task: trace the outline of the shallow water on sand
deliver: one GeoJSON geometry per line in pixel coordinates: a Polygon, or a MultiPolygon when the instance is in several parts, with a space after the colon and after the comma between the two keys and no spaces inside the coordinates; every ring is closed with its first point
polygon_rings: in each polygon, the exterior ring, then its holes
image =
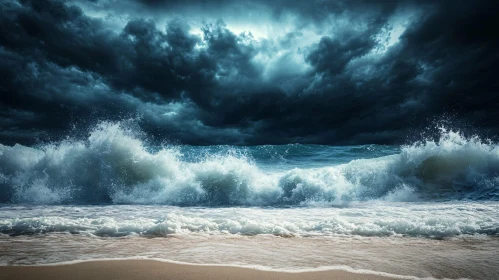
{"type": "Polygon", "coordinates": [[[209,236],[205,235],[173,236],[166,238],[146,238],[135,236],[106,238],[100,237],[69,234],[50,234],[46,235],[9,237],[5,236],[0,237],[0,265],[30,265],[66,262],[80,260],[141,257],[199,264],[220,264],[288,271],[326,269],[366,270],[406,276],[446,278],[495,279],[499,278],[499,260],[497,253],[499,246],[499,239],[494,237],[463,237],[444,240],[398,237],[328,237],[288,238],[266,235],[251,236],[225,235],[209,236]]]}
{"type": "Polygon", "coordinates": [[[499,203],[492,201],[404,202],[370,201],[352,203],[343,206],[289,207],[182,207],[159,205],[22,205],[8,204],[0,206],[0,265],[24,265],[51,264],[72,261],[139,257],[198,264],[221,264],[281,270],[304,270],[327,269],[365,270],[406,276],[448,278],[493,279],[499,278],[499,237],[499,203]]]}

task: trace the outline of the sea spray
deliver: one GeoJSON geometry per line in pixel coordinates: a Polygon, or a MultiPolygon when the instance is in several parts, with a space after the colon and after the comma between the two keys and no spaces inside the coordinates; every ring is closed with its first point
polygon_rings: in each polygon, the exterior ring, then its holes
{"type": "Polygon", "coordinates": [[[404,201],[470,199],[497,199],[499,195],[499,145],[481,140],[476,136],[467,138],[455,131],[442,130],[439,141],[423,141],[397,148],[370,146],[370,150],[380,150],[377,158],[364,147],[333,147],[309,145],[242,147],[220,147],[214,151],[212,147],[167,146],[153,149],[133,130],[118,122],[101,122],[92,130],[86,139],[69,139],[59,142],[33,147],[0,145],[0,201],[12,203],[58,204],[114,203],[186,205],[248,205],[269,206],[326,204],[333,205],[343,205],[355,201],[383,200],[404,201]],[[288,154],[290,149],[296,154],[297,160],[288,154]],[[269,167],[268,160],[279,168],[269,167]]]}

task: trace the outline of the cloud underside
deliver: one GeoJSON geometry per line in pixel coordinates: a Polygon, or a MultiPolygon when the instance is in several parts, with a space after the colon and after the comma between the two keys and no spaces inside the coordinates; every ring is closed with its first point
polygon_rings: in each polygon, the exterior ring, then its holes
{"type": "Polygon", "coordinates": [[[155,139],[190,144],[272,144],[295,143],[339,144],[394,143],[404,141],[410,131],[443,114],[453,115],[493,135],[499,133],[499,96],[497,92],[498,38],[495,28],[499,23],[492,1],[420,2],[378,1],[292,1],[262,2],[214,1],[119,1],[107,0],[85,1],[9,1],[0,4],[0,142],[10,144],[17,142],[27,144],[61,138],[74,126],[93,126],[97,121],[136,118],[142,130],[155,139]]]}

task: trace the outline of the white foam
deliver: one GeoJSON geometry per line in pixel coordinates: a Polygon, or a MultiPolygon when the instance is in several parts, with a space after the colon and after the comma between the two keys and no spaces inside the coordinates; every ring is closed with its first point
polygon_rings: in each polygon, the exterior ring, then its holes
{"type": "Polygon", "coordinates": [[[67,140],[34,148],[17,145],[12,147],[0,145],[0,201],[8,202],[53,204],[58,203],[129,203],[183,205],[304,205],[323,203],[342,205],[351,201],[359,201],[385,199],[391,201],[414,201],[432,199],[496,199],[499,195],[499,145],[482,141],[477,137],[466,138],[457,132],[443,130],[439,142],[427,141],[402,147],[401,153],[372,159],[357,159],[345,164],[318,168],[289,168],[283,171],[264,170],[245,154],[233,153],[229,147],[225,153],[200,155],[193,161],[184,161],[178,147],[165,147],[156,152],[151,152],[135,131],[120,123],[102,122],[92,130],[88,138],[83,140],[67,140]]]}
{"type": "Polygon", "coordinates": [[[81,211],[76,206],[17,206],[13,208],[5,206],[1,208],[0,223],[0,233],[16,235],[25,234],[61,232],[82,233],[100,236],[121,236],[138,234],[143,236],[198,235],[256,235],[267,234],[281,236],[336,236],[340,235],[377,236],[391,236],[398,235],[437,238],[443,238],[464,235],[499,235],[499,204],[493,202],[487,203],[408,203],[366,202],[337,208],[307,207],[274,209],[252,208],[181,208],[177,207],[129,205],[117,206],[87,206],[81,211]]]}
{"type": "MultiPolygon", "coordinates": [[[[45,264],[17,265],[15,266],[40,266],[44,267],[49,266],[71,265],[75,264],[91,262],[133,260],[144,260],[161,262],[174,264],[198,266],[211,267],[232,267],[250,269],[272,272],[295,273],[315,272],[322,271],[344,271],[355,274],[374,275],[399,279],[416,280],[433,280],[437,278],[429,277],[425,277],[423,278],[414,276],[400,275],[364,269],[355,269],[348,266],[323,266],[315,268],[299,269],[280,269],[259,265],[236,265],[238,264],[196,263],[184,262],[160,258],[155,258],[140,256],[134,256],[136,257],[118,258],[103,258],[79,260],[45,264]]],[[[466,280],[469,278],[459,278],[453,280],[466,280]]],[[[439,279],[446,280],[451,278],[438,278],[439,279]]]]}

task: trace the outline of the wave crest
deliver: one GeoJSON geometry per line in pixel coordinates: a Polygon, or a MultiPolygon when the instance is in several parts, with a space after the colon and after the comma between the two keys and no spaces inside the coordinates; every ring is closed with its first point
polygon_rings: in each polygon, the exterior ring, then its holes
{"type": "Polygon", "coordinates": [[[273,205],[323,203],[346,203],[353,200],[381,199],[399,201],[425,199],[496,199],[499,195],[499,146],[476,137],[466,138],[460,133],[443,129],[439,141],[425,141],[402,147],[399,154],[369,159],[357,159],[341,165],[306,169],[302,168],[274,171],[259,167],[251,157],[228,148],[226,152],[221,154],[201,153],[195,161],[186,161],[178,147],[164,147],[155,152],[150,151],[132,129],[128,129],[122,123],[102,122],[93,129],[86,140],[67,140],[34,148],[20,145],[10,146],[0,145],[0,201],[30,203],[129,203],[185,205],[273,205]]]}

